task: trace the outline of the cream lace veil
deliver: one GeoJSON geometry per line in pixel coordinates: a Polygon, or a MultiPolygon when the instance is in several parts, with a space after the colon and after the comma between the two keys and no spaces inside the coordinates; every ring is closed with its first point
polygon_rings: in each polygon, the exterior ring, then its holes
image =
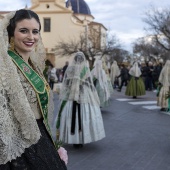
{"type": "Polygon", "coordinates": [[[92,80],[90,70],[88,66],[87,62],[83,53],[81,52],[77,52],[71,64],[70,63],[65,73],[63,81],[62,86],[60,93],[60,98],[61,100],[72,101],[76,101],[79,103],[89,103],[93,105],[99,105],[99,99],[95,88],[92,80]]]}
{"type": "MultiPolygon", "coordinates": [[[[36,122],[34,114],[30,106],[20,80],[20,78],[17,72],[17,69],[7,52],[9,46],[8,39],[8,34],[6,29],[9,24],[10,19],[15,15],[15,12],[11,12],[4,17],[0,22],[0,38],[1,42],[0,49],[0,104],[0,164],[4,164],[19,156],[24,153],[24,149],[29,147],[33,144],[37,143],[41,135],[38,127],[36,122]]],[[[37,47],[37,51],[32,53],[31,57],[32,61],[36,67],[42,73],[44,68],[45,54],[45,50],[42,43],[41,38],[37,47]]]]}
{"type": "Polygon", "coordinates": [[[130,67],[129,74],[135,77],[140,77],[141,73],[141,71],[138,65],[138,62],[135,62],[131,68],[130,67]]]}
{"type": "Polygon", "coordinates": [[[111,66],[111,71],[110,76],[112,84],[114,84],[115,77],[120,75],[120,70],[118,66],[117,61],[114,61],[112,65],[111,66]]]}
{"type": "Polygon", "coordinates": [[[160,74],[159,78],[159,82],[162,83],[163,86],[170,87],[170,60],[167,60],[160,74]]]}
{"type": "Polygon", "coordinates": [[[97,79],[98,79],[99,83],[101,88],[104,89],[105,84],[107,84],[107,78],[105,72],[102,67],[102,60],[97,60],[96,62],[95,60],[94,67],[91,72],[92,76],[93,77],[97,79]]]}
{"type": "Polygon", "coordinates": [[[108,89],[108,81],[107,76],[102,66],[102,60],[97,59],[95,63],[94,67],[91,72],[93,78],[94,76],[97,80],[98,79],[100,87],[101,87],[101,90],[102,88],[106,97],[106,100],[108,100],[110,96],[110,93],[108,89]]]}

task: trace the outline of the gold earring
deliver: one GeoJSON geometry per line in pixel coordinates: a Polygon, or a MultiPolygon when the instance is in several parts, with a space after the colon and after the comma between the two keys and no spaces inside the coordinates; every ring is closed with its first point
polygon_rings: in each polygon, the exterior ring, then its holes
{"type": "Polygon", "coordinates": [[[12,51],[14,51],[14,37],[11,37],[10,40],[10,48],[8,48],[12,51]]]}

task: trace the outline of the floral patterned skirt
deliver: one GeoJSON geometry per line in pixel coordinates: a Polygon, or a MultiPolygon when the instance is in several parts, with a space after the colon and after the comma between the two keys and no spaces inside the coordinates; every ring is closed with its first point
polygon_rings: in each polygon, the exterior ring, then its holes
{"type": "Polygon", "coordinates": [[[17,159],[7,163],[4,165],[0,165],[0,170],[65,170],[67,169],[65,164],[60,158],[57,151],[54,146],[52,141],[43,123],[43,121],[42,119],[38,119],[37,122],[42,136],[41,137],[37,144],[35,144],[28,148],[26,148],[24,153],[19,157],[17,159]]]}

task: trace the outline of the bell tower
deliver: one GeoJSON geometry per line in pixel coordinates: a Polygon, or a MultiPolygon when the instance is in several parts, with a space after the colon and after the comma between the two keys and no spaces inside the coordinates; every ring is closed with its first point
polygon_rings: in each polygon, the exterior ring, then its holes
{"type": "Polygon", "coordinates": [[[40,3],[41,2],[55,2],[57,4],[65,7],[66,2],[64,1],[66,0],[31,0],[32,6],[34,6],[40,3]]]}
{"type": "Polygon", "coordinates": [[[39,2],[39,0],[31,0],[31,5],[34,6],[38,4],[39,2]]]}

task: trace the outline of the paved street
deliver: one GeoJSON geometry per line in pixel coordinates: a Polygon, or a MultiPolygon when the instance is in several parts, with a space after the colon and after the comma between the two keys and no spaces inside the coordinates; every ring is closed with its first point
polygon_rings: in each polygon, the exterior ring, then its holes
{"type": "MultiPolygon", "coordinates": [[[[139,99],[133,99],[124,95],[124,88],[121,93],[115,90],[113,94],[111,99],[110,106],[102,109],[102,113],[106,134],[106,138],[96,142],[84,145],[84,147],[79,149],[75,149],[72,145],[64,145],[68,152],[69,157],[68,170],[170,170],[170,116],[166,114],[160,112],[156,105],[156,93],[147,91],[147,95],[137,98],[139,99]]],[[[55,100],[56,112],[58,108],[58,104],[57,95],[55,95],[55,100]]]]}

